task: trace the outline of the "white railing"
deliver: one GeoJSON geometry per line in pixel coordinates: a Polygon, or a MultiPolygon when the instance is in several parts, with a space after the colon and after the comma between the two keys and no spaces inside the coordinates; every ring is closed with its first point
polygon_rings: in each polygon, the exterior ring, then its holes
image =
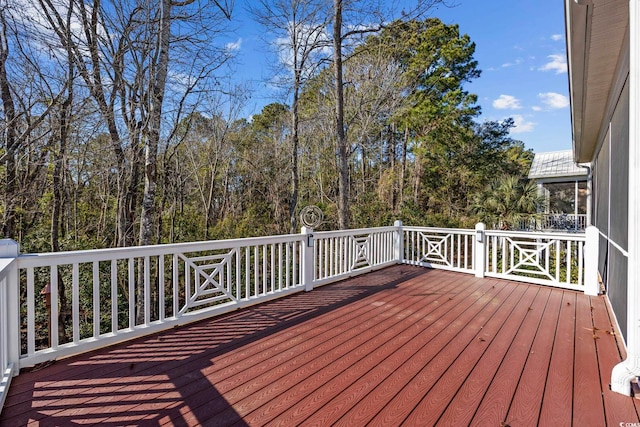
{"type": "Polygon", "coordinates": [[[18,245],[12,241],[0,241],[0,366],[4,373],[0,387],[0,410],[11,377],[21,368],[105,346],[239,308],[315,287],[397,263],[401,263],[474,274],[479,277],[490,276],[579,290],[592,294],[597,294],[597,258],[598,230],[590,226],[586,233],[557,233],[485,231],[482,223],[475,230],[405,227],[399,221],[391,227],[325,232],[314,232],[303,228],[302,234],[218,241],[57,253],[18,255],[18,245]]]}
{"type": "Polygon", "coordinates": [[[381,228],[323,232],[314,233],[313,266],[314,275],[313,280],[314,286],[334,282],[358,274],[362,274],[380,268],[397,263],[397,255],[395,251],[397,227],[385,227],[381,228]]]}
{"type": "Polygon", "coordinates": [[[17,334],[15,330],[16,326],[17,310],[17,306],[15,302],[17,289],[15,285],[16,279],[15,260],[18,254],[18,246],[15,242],[8,240],[4,240],[0,242],[0,255],[6,258],[0,258],[0,370],[0,412],[3,407],[12,378],[18,372],[17,359],[18,355],[17,348],[19,344],[17,334]],[[7,243],[10,245],[3,245],[7,243]]]}
{"type": "Polygon", "coordinates": [[[531,218],[520,221],[517,225],[519,230],[528,231],[549,231],[572,232],[584,232],[587,226],[587,218],[586,214],[549,213],[544,213],[540,214],[532,215],[531,218]]]}
{"type": "Polygon", "coordinates": [[[3,264],[2,269],[0,281],[0,371],[0,396],[2,396],[0,403],[0,409],[4,401],[5,393],[11,380],[13,370],[13,366],[10,362],[9,351],[9,334],[7,329],[8,323],[8,314],[6,309],[8,306],[8,290],[6,274],[2,274],[3,272],[8,271],[3,264]]]}
{"type": "Polygon", "coordinates": [[[563,213],[561,214],[554,213],[550,214],[541,214],[540,223],[538,229],[541,230],[574,231],[584,231],[586,227],[586,214],[567,214],[563,213]]]}
{"type": "Polygon", "coordinates": [[[584,268],[584,259],[585,235],[574,233],[535,233],[504,231],[485,231],[486,247],[485,276],[497,277],[576,290],[584,290],[585,281],[584,268]]]}
{"type": "Polygon", "coordinates": [[[475,230],[415,227],[403,227],[404,262],[414,265],[418,265],[430,268],[434,268],[471,273],[475,272],[474,259],[476,246],[474,242],[475,230]]]}
{"type": "Polygon", "coordinates": [[[28,366],[58,357],[83,351],[151,332],[224,312],[304,289],[302,278],[303,235],[284,236],[182,244],[31,255],[24,255],[18,258],[21,298],[21,365],[28,366]]]}

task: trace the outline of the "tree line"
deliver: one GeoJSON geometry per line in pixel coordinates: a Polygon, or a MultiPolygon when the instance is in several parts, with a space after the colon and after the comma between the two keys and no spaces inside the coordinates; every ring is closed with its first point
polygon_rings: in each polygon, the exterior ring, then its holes
{"type": "Polygon", "coordinates": [[[441,1],[417,0],[411,10],[395,11],[373,2],[349,0],[260,0],[251,6],[251,14],[264,28],[278,66],[271,82],[285,88],[287,96],[250,117],[243,117],[249,88],[231,81],[233,52],[221,42],[235,21],[231,5],[221,1],[169,0],[0,0],[0,37],[1,215],[3,236],[18,240],[24,250],[34,252],[137,245],[297,232],[300,208],[312,204],[323,209],[326,229],[388,225],[396,218],[415,225],[468,226],[479,220],[501,222],[512,212],[487,201],[501,188],[496,178],[510,179],[517,212],[533,209],[519,198],[532,196],[524,180],[533,154],[508,134],[513,121],[481,121],[477,99],[465,86],[480,76],[473,40],[453,26],[428,15],[441,1]]]}

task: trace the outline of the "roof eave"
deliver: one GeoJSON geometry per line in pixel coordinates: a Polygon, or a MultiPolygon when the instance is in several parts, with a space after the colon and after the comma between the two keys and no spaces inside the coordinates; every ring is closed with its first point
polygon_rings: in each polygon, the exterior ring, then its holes
{"type": "Polygon", "coordinates": [[[591,160],[595,147],[591,147],[585,142],[582,131],[582,125],[584,117],[584,107],[586,95],[586,63],[590,5],[581,5],[572,0],[565,0],[565,22],[566,44],[568,63],[568,73],[572,130],[572,145],[575,162],[586,162],[591,160]]]}
{"type": "Polygon", "coordinates": [[[592,162],[603,133],[603,124],[608,122],[611,111],[611,104],[616,98],[616,81],[627,36],[628,4],[626,0],[565,0],[565,27],[566,37],[573,140],[572,145],[575,161],[581,163],[592,162]]]}

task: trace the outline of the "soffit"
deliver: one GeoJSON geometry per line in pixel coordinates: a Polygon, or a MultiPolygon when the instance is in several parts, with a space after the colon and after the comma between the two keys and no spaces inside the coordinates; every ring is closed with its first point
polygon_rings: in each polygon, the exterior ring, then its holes
{"type": "Polygon", "coordinates": [[[624,45],[628,21],[628,0],[579,0],[580,4],[573,0],[566,0],[567,45],[572,116],[574,158],[578,162],[589,162],[593,159],[602,125],[608,121],[607,114],[613,87],[616,81],[616,71],[624,45]]]}

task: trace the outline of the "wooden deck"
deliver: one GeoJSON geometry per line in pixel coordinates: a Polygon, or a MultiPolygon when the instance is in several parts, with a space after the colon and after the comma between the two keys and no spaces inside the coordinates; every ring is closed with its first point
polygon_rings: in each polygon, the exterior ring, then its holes
{"type": "Polygon", "coordinates": [[[639,423],[640,401],[608,391],[610,370],[622,357],[605,299],[562,290],[408,266],[397,266],[166,332],[69,359],[15,378],[0,418],[1,426],[98,424],[103,425],[248,425],[385,426],[477,425],[498,426],[618,426],[622,423],[639,423]]]}

